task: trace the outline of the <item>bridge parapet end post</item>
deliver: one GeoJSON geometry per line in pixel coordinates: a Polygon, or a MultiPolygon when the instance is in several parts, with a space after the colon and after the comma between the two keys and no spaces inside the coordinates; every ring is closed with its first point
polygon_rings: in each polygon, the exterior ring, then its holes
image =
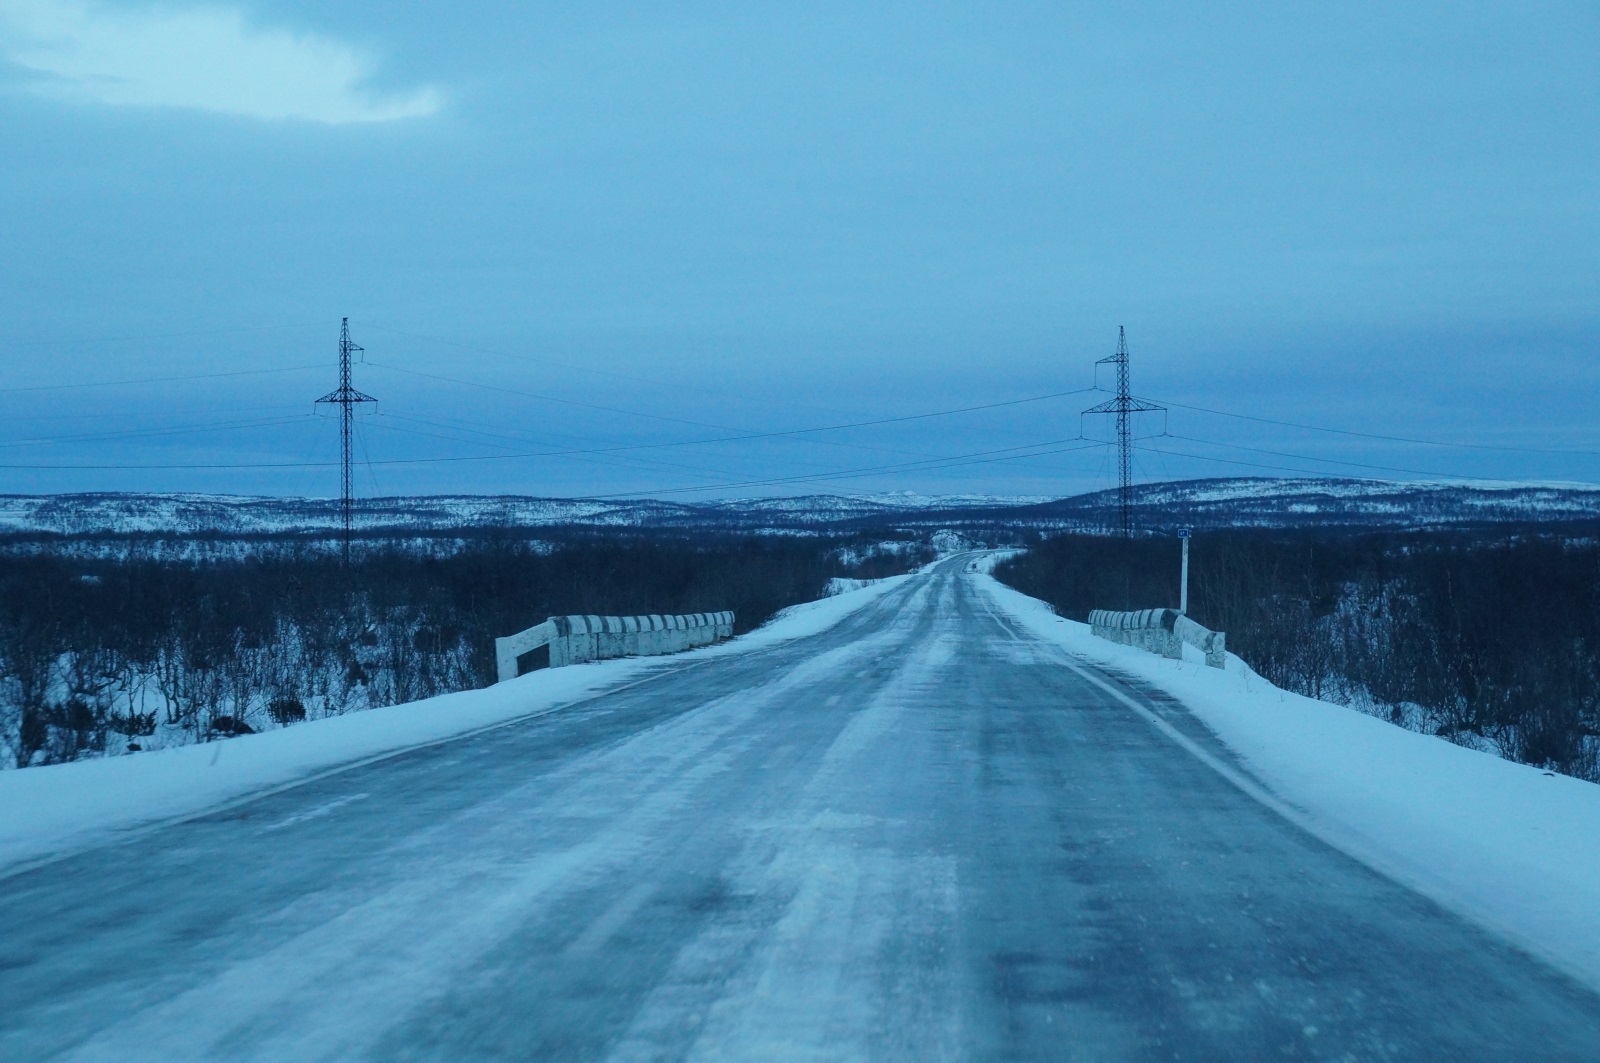
{"type": "Polygon", "coordinates": [[[495,640],[497,672],[497,682],[503,682],[512,679],[525,672],[553,664],[554,644],[561,638],[553,618],[511,636],[501,637],[495,640]],[[529,659],[537,656],[543,658],[537,661],[529,659]],[[545,649],[543,656],[536,652],[541,649],[545,649]]]}
{"type": "Polygon", "coordinates": [[[1207,666],[1223,668],[1226,660],[1225,633],[1212,631],[1186,617],[1180,617],[1177,630],[1183,641],[1202,650],[1206,657],[1207,666]]]}

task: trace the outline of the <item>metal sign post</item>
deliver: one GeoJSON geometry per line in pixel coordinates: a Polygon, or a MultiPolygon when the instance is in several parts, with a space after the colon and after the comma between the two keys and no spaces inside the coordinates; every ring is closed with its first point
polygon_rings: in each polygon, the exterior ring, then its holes
{"type": "Polygon", "coordinates": [[[1180,602],[1179,611],[1180,615],[1186,615],[1188,598],[1189,550],[1189,542],[1191,533],[1189,528],[1181,528],[1178,533],[1182,543],[1181,582],[1180,589],[1180,602]]]}

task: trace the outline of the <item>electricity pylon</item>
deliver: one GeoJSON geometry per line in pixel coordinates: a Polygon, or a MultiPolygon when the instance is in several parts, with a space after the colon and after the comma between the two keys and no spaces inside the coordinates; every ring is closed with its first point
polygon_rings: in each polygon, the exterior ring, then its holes
{"type": "Polygon", "coordinates": [[[378,400],[355,389],[351,382],[351,353],[365,350],[350,340],[347,316],[342,319],[339,347],[340,371],[340,385],[333,391],[317,400],[318,404],[331,404],[340,406],[342,453],[342,558],[345,565],[349,565],[352,525],[353,489],[351,468],[352,454],[353,408],[355,404],[373,402],[378,400]]]}
{"type": "Polygon", "coordinates": [[[1119,326],[1119,343],[1115,354],[1099,360],[1096,364],[1114,364],[1117,369],[1117,393],[1115,397],[1084,411],[1083,414],[1115,414],[1119,459],[1119,491],[1120,531],[1123,538],[1132,538],[1132,469],[1130,415],[1139,412],[1164,412],[1166,408],[1130,396],[1129,357],[1123,326],[1119,326]]]}

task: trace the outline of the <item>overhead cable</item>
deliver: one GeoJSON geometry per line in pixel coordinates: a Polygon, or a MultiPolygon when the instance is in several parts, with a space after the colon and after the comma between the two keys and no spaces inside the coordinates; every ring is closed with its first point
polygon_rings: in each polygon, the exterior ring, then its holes
{"type": "Polygon", "coordinates": [[[184,381],[238,377],[326,369],[327,363],[307,365],[212,373],[124,379],[124,380],[87,382],[66,384],[21,386],[0,388],[0,393],[26,393],[46,391],[86,389],[184,381]]]}
{"type": "Polygon", "coordinates": [[[1407,437],[1305,424],[1277,419],[1220,410],[1163,399],[1165,405],[1197,412],[1302,430],[1392,442],[1440,447],[1504,452],[1583,456],[1600,456],[1598,451],[1467,443],[1407,437]]]}

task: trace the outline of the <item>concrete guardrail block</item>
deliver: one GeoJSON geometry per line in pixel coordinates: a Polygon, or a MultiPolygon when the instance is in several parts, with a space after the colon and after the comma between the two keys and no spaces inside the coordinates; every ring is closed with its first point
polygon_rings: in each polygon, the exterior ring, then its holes
{"type": "Polygon", "coordinates": [[[1121,644],[1136,646],[1172,659],[1182,659],[1182,646],[1187,643],[1201,649],[1209,666],[1223,669],[1226,661],[1225,633],[1211,631],[1173,609],[1148,609],[1135,611],[1092,610],[1090,614],[1091,631],[1097,636],[1121,644]]]}
{"type": "Polygon", "coordinates": [[[733,637],[734,613],[730,611],[681,615],[614,616],[574,615],[554,617],[516,634],[496,639],[497,681],[504,681],[533,670],[632,655],[656,655],[676,652],[733,637]]]}

